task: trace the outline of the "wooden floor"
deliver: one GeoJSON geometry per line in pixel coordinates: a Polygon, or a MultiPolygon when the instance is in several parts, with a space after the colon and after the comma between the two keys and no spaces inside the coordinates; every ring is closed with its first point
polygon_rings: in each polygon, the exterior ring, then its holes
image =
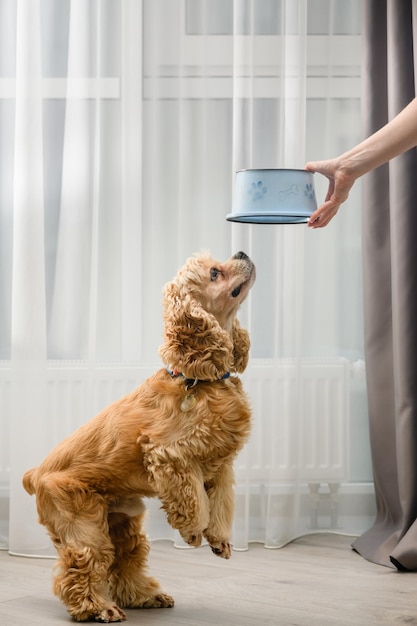
{"type": "MultiPolygon", "coordinates": [[[[417,625],[417,573],[402,573],[367,562],[350,549],[351,538],[334,535],[312,535],[301,539],[280,550],[266,550],[259,544],[252,544],[248,552],[234,552],[230,562],[215,557],[207,547],[191,550],[175,550],[170,543],[161,542],[153,543],[151,551],[151,572],[158,577],[165,591],[175,596],[176,604],[173,609],[128,610],[128,624],[176,626],[259,626],[263,625],[290,626],[346,626],[417,625]]],[[[0,626],[57,626],[72,623],[64,608],[50,591],[53,561],[12,557],[5,552],[0,552],[0,626]]]]}

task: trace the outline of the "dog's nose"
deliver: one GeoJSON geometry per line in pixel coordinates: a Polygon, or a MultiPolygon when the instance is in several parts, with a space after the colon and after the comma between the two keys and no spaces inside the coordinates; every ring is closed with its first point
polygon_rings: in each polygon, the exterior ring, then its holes
{"type": "Polygon", "coordinates": [[[236,253],[233,258],[237,259],[241,259],[244,260],[249,258],[247,254],[245,252],[241,251],[240,251],[236,253]]]}

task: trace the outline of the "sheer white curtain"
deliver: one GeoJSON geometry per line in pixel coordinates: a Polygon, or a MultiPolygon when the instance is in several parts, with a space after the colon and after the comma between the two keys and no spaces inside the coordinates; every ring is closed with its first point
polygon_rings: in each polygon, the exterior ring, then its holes
{"type": "MultiPolygon", "coordinates": [[[[235,170],[250,167],[303,167],[306,160],[334,155],[360,139],[360,36],[359,1],[308,0],[0,0],[0,295],[0,545],[17,554],[53,555],[48,538],[36,521],[35,504],[20,485],[24,470],[38,463],[56,443],[108,403],[134,387],[160,365],[157,352],[161,337],[161,289],[190,254],[205,248],[221,259],[242,248],[253,257],[258,269],[257,284],[240,314],[252,337],[251,363],[244,377],[254,411],[252,438],[236,463],[236,516],[233,541],[239,550],[254,539],[274,548],[305,532],[328,530],[356,533],[365,529],[373,516],[372,480],[367,439],[366,396],[363,371],[359,189],[355,190],[338,218],[324,232],[311,232],[304,226],[246,226],[228,223],[235,170]]],[[[175,537],[154,501],[149,503],[148,532],[152,538],[175,537]]],[[[323,199],[326,181],[316,180],[317,195],[323,199]]]]}

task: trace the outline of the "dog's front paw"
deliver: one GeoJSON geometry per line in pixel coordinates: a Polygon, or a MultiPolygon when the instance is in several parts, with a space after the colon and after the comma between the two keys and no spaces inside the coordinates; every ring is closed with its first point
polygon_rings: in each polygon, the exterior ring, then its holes
{"type": "Polygon", "coordinates": [[[230,543],[226,542],[214,542],[214,541],[209,543],[210,546],[212,551],[215,555],[225,559],[230,559],[231,557],[231,548],[230,543]]]}
{"type": "Polygon", "coordinates": [[[191,533],[182,533],[180,530],[180,533],[185,542],[189,545],[193,547],[198,547],[202,544],[203,535],[201,532],[191,533]]]}

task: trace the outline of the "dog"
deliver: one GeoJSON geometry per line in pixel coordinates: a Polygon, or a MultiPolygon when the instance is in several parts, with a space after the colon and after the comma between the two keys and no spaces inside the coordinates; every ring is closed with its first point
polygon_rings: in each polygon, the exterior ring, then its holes
{"type": "Polygon", "coordinates": [[[164,333],[160,356],[166,365],[131,393],[109,406],[58,445],[37,468],[27,471],[23,478],[23,486],[29,494],[36,494],[39,523],[45,526],[58,554],[53,591],[65,605],[74,621],[118,622],[126,619],[125,608],[153,608],[173,607],[174,601],[147,572],[149,542],[142,528],[145,510],[142,497],[158,497],[170,523],[190,546],[199,546],[205,537],[215,555],[228,560],[231,555],[230,537],[234,506],[233,460],[249,437],[251,417],[250,406],[238,376],[247,366],[250,344],[248,332],[240,326],[236,313],[255,281],[255,265],[244,252],[239,252],[224,263],[215,262],[207,253],[191,257],[164,290],[164,333]]]}

